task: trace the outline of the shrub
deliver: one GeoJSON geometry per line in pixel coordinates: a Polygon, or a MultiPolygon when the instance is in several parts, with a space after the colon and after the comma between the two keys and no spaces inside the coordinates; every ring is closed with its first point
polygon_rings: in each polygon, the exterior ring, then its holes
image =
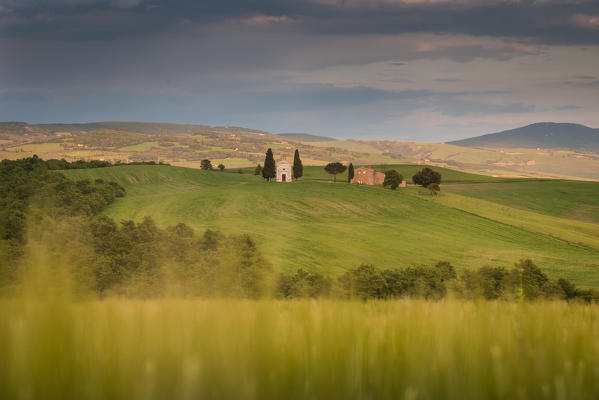
{"type": "Polygon", "coordinates": [[[385,172],[385,176],[383,184],[384,187],[389,187],[393,190],[395,190],[401,183],[404,177],[395,170],[389,170],[385,172]]]}

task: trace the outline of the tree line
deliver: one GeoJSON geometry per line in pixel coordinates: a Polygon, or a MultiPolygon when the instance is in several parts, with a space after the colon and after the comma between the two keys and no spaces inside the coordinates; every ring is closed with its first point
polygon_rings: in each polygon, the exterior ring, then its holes
{"type": "MultiPolygon", "coordinates": [[[[51,159],[44,161],[45,165],[48,170],[58,170],[81,169],[100,168],[116,166],[133,165],[171,165],[161,161],[157,162],[153,161],[137,161],[125,163],[119,162],[113,163],[109,161],[99,160],[91,160],[87,161],[83,160],[79,160],[72,162],[67,161],[64,159],[51,159]]],[[[34,155],[33,157],[38,157],[34,155]]]]}
{"type": "MultiPolygon", "coordinates": [[[[35,256],[43,253],[50,269],[59,267],[54,263],[61,263],[74,278],[79,289],[100,295],[113,294],[147,296],[164,294],[171,290],[180,295],[221,295],[241,297],[261,297],[269,293],[273,274],[272,267],[261,255],[252,239],[247,235],[226,235],[208,230],[200,236],[183,223],[163,230],[148,216],[140,222],[126,221],[118,222],[99,214],[118,197],[125,196],[125,189],[115,182],[107,182],[102,179],[73,181],[53,169],[54,163],[34,157],[14,161],[5,160],[0,163],[0,288],[7,289],[20,285],[30,261],[32,249],[35,256]]],[[[79,168],[85,165],[95,169],[98,165],[77,163],[79,168]]]]}
{"type": "MultiPolygon", "coordinates": [[[[54,218],[96,215],[117,198],[125,195],[125,189],[114,182],[106,182],[100,179],[94,181],[84,180],[77,182],[67,179],[64,175],[52,171],[65,160],[53,160],[45,161],[33,155],[33,157],[13,161],[7,160],[0,161],[0,280],[5,279],[15,271],[19,260],[23,253],[23,247],[26,241],[26,232],[28,224],[38,223],[46,217],[54,218]]],[[[98,167],[98,163],[77,162],[75,167],[80,168],[84,165],[89,165],[91,169],[98,167]]]]}
{"type": "Polygon", "coordinates": [[[514,301],[555,300],[577,301],[589,303],[599,303],[599,291],[591,289],[581,289],[565,278],[550,280],[545,273],[529,259],[517,262],[512,269],[485,266],[475,270],[467,270],[459,274],[449,262],[439,262],[433,265],[419,265],[402,268],[379,270],[372,265],[364,264],[355,269],[351,269],[335,279],[300,269],[294,275],[282,275],[278,277],[276,295],[281,298],[310,298],[327,297],[364,300],[376,299],[418,298],[430,300],[440,300],[448,296],[471,300],[477,299],[514,301]]]}

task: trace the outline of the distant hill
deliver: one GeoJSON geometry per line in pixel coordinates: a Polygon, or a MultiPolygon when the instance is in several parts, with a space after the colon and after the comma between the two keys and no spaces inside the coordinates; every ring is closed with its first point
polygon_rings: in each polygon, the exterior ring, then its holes
{"type": "Polygon", "coordinates": [[[519,128],[504,131],[466,139],[450,142],[449,143],[454,145],[468,147],[523,148],[553,148],[582,149],[594,152],[599,153],[599,129],[594,129],[580,124],[543,122],[533,124],[519,128]]]}
{"type": "Polygon", "coordinates": [[[215,127],[207,125],[193,124],[158,123],[109,121],[107,122],[100,122],[77,124],[42,124],[32,125],[33,127],[50,131],[64,131],[83,130],[87,131],[103,129],[118,130],[124,130],[138,133],[156,135],[189,135],[208,132],[227,133],[233,133],[244,136],[249,135],[267,134],[268,132],[240,127],[232,127],[227,126],[221,127],[215,127]]]}
{"type": "Polygon", "coordinates": [[[558,149],[545,149],[557,145],[545,139],[530,143],[506,144],[505,140],[496,147],[481,143],[468,144],[460,143],[461,147],[445,143],[422,143],[373,140],[341,140],[304,133],[273,134],[259,130],[229,126],[132,122],[100,122],[69,124],[28,124],[24,122],[0,122],[0,160],[21,158],[36,155],[44,159],[63,158],[69,161],[99,159],[114,161],[161,161],[174,165],[199,168],[202,159],[210,159],[214,165],[223,164],[228,168],[254,167],[263,162],[266,149],[272,148],[276,158],[293,159],[294,150],[298,149],[305,165],[323,165],[335,161],[356,165],[405,164],[443,166],[490,175],[528,177],[576,178],[599,180],[599,146],[579,146],[586,151],[562,148],[573,147],[575,137],[566,144],[560,144],[558,149]],[[528,146],[515,151],[507,151],[503,148],[512,146],[528,146]],[[543,147],[545,151],[537,151],[536,147],[543,147]]]}
{"type": "Polygon", "coordinates": [[[27,130],[28,124],[24,122],[16,122],[10,121],[12,122],[0,122],[0,133],[1,133],[24,134],[28,132],[27,130]]]}
{"type": "Polygon", "coordinates": [[[141,122],[113,121],[106,121],[104,122],[75,123],[37,124],[28,124],[24,122],[0,122],[0,133],[23,134],[31,134],[52,135],[58,132],[69,132],[73,134],[78,134],[85,132],[103,130],[125,131],[151,135],[190,135],[206,133],[224,133],[233,134],[241,136],[263,136],[268,135],[268,132],[241,127],[225,126],[214,126],[195,124],[188,124],[141,122]]]}
{"type": "Polygon", "coordinates": [[[279,133],[278,136],[281,136],[289,140],[304,142],[315,142],[334,141],[338,139],[330,138],[331,137],[313,135],[305,133],[279,133]]]}
{"type": "Polygon", "coordinates": [[[172,135],[183,134],[192,134],[200,130],[206,129],[211,127],[205,125],[185,124],[159,123],[131,122],[107,121],[105,122],[77,123],[59,124],[32,124],[31,126],[35,128],[51,132],[64,131],[69,132],[103,130],[101,129],[114,130],[123,130],[145,134],[168,134],[172,135]]]}

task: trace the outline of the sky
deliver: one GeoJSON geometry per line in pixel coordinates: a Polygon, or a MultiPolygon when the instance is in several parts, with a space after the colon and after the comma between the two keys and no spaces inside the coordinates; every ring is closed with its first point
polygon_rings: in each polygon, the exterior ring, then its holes
{"type": "Polygon", "coordinates": [[[25,121],[31,123],[112,121],[174,122],[246,127],[274,132],[304,132],[341,138],[382,139],[441,142],[489,133],[542,121],[581,123],[599,129],[599,0],[135,0],[0,0],[0,121],[25,121]]]}

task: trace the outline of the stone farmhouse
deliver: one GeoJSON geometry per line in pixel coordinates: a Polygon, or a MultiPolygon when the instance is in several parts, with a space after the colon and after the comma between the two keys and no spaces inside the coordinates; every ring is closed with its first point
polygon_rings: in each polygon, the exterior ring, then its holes
{"type": "MultiPolygon", "coordinates": [[[[382,185],[384,181],[385,177],[385,173],[376,170],[372,168],[366,167],[357,167],[354,172],[354,177],[351,181],[352,184],[380,185],[382,185]]],[[[404,179],[399,187],[407,187],[407,183],[404,179]]]]}
{"type": "Polygon", "coordinates": [[[276,174],[276,182],[292,182],[292,178],[291,167],[290,163],[286,160],[282,160],[277,163],[276,174]]]}
{"type": "Polygon", "coordinates": [[[357,167],[354,172],[354,177],[351,181],[351,183],[371,185],[379,185],[383,183],[385,176],[383,172],[376,171],[375,169],[367,167],[357,167]]]}

